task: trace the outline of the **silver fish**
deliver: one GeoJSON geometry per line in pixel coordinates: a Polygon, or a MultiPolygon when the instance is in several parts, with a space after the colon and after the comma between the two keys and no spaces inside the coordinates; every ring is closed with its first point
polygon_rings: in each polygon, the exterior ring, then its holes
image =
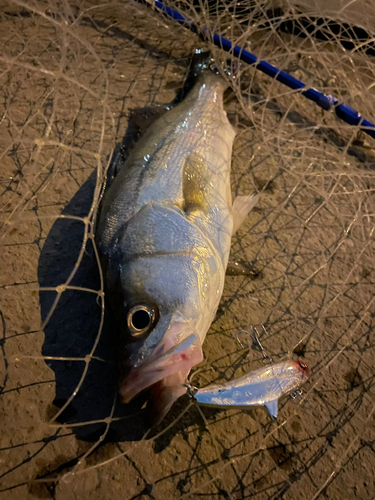
{"type": "Polygon", "coordinates": [[[306,364],[300,361],[287,361],[265,366],[253,371],[246,375],[222,385],[211,385],[201,389],[188,389],[196,401],[201,405],[213,407],[236,408],[247,408],[252,406],[263,405],[267,408],[272,418],[276,418],[278,411],[278,399],[283,395],[296,391],[308,378],[310,371],[306,364]]]}
{"type": "Polygon", "coordinates": [[[183,385],[191,368],[203,360],[202,344],[214,317],[222,295],[232,236],[257,201],[254,195],[238,196],[232,205],[230,182],[231,153],[235,133],[223,108],[223,93],[227,86],[226,80],[203,65],[192,89],[184,100],[155,121],[140,140],[104,195],[97,227],[96,239],[104,272],[106,295],[117,320],[121,340],[119,351],[123,376],[119,388],[123,401],[128,402],[141,391],[152,386],[150,404],[154,422],[160,421],[175,400],[187,391],[183,385]]]}

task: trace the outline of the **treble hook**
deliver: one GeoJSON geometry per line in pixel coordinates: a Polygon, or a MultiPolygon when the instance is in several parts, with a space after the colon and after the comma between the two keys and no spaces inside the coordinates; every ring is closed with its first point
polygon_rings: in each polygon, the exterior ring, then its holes
{"type": "Polygon", "coordinates": [[[291,393],[290,394],[291,399],[295,400],[296,399],[302,396],[303,392],[302,389],[297,389],[297,390],[291,393]]]}
{"type": "MultiPolygon", "coordinates": [[[[245,330],[240,331],[236,335],[236,339],[243,350],[245,347],[240,340],[239,337],[241,334],[245,334],[252,339],[261,352],[263,357],[263,361],[269,363],[273,363],[273,359],[266,351],[260,341],[260,337],[261,337],[263,333],[266,337],[268,335],[266,330],[263,324],[256,324],[251,326],[251,333],[245,330]],[[262,331],[258,332],[258,330],[259,329],[262,331]]],[[[248,341],[248,347],[250,350],[250,344],[248,341]]]]}
{"type": "Polygon", "coordinates": [[[313,409],[312,405],[309,400],[305,398],[300,402],[296,401],[303,396],[303,390],[300,388],[295,391],[289,394],[290,397],[293,401],[304,409],[312,410],[313,409]]]}

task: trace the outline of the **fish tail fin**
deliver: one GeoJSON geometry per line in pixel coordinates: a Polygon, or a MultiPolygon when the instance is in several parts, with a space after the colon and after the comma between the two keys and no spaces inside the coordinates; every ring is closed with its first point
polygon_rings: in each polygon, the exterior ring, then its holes
{"type": "Polygon", "coordinates": [[[224,78],[222,78],[212,56],[211,52],[203,49],[197,49],[194,53],[192,57],[187,77],[184,86],[177,95],[175,99],[173,100],[172,105],[176,105],[182,101],[193,88],[198,78],[202,75],[217,75],[217,78],[223,83],[223,89],[227,88],[229,85],[224,78]]]}
{"type": "Polygon", "coordinates": [[[196,78],[198,76],[202,73],[206,71],[210,71],[210,72],[218,74],[218,70],[215,64],[214,60],[210,51],[201,49],[197,49],[194,54],[192,58],[189,71],[189,75],[196,78]]]}
{"type": "MultiPolygon", "coordinates": [[[[210,72],[216,74],[220,73],[217,65],[210,51],[202,49],[197,49],[194,54],[192,58],[189,70],[189,76],[190,74],[194,77],[198,76],[204,72],[210,72]]],[[[226,64],[222,65],[222,70],[229,76],[233,77],[237,75],[241,66],[239,61],[232,56],[226,60],[226,64]]]]}

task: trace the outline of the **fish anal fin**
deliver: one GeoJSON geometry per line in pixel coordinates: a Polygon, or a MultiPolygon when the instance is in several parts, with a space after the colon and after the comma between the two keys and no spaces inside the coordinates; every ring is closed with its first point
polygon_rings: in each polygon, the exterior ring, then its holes
{"type": "Polygon", "coordinates": [[[276,400],[267,401],[269,402],[264,403],[264,405],[267,409],[272,419],[274,419],[277,417],[278,413],[278,399],[274,399],[276,400]]]}
{"type": "Polygon", "coordinates": [[[260,272],[256,270],[252,264],[243,261],[237,260],[230,258],[227,266],[226,273],[227,276],[247,276],[255,279],[260,276],[260,272]]]}
{"type": "Polygon", "coordinates": [[[252,195],[237,196],[234,201],[232,209],[233,219],[233,235],[237,231],[249,213],[251,211],[258,201],[258,196],[251,194],[252,195]]]}
{"type": "Polygon", "coordinates": [[[194,211],[201,211],[207,214],[209,209],[207,197],[207,190],[209,179],[212,175],[204,159],[197,154],[193,153],[186,158],[184,166],[182,192],[183,190],[183,210],[187,213],[194,211]]]}

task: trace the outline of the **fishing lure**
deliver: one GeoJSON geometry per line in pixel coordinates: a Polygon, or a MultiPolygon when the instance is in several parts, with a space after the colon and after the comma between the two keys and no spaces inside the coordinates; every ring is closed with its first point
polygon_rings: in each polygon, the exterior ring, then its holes
{"type": "Polygon", "coordinates": [[[239,338],[241,334],[247,334],[261,352],[264,360],[268,364],[239,378],[221,385],[212,385],[199,389],[188,383],[186,385],[188,395],[201,405],[210,407],[233,408],[245,408],[261,405],[265,406],[273,419],[277,417],[278,411],[278,401],[281,396],[289,394],[293,397],[300,392],[300,387],[307,379],[310,373],[308,366],[300,360],[295,361],[289,360],[274,364],[271,356],[267,354],[260,340],[260,335],[266,332],[264,325],[253,325],[251,333],[245,331],[237,333],[236,338],[241,347],[245,348],[239,338]]]}
{"type": "Polygon", "coordinates": [[[308,378],[310,371],[306,364],[301,361],[292,361],[288,360],[275,364],[264,366],[241,377],[224,384],[216,385],[210,385],[204,388],[199,389],[187,385],[188,394],[197,402],[201,405],[212,407],[233,408],[246,408],[261,405],[265,406],[273,419],[277,417],[278,411],[278,400],[281,396],[295,392],[308,378]]]}

